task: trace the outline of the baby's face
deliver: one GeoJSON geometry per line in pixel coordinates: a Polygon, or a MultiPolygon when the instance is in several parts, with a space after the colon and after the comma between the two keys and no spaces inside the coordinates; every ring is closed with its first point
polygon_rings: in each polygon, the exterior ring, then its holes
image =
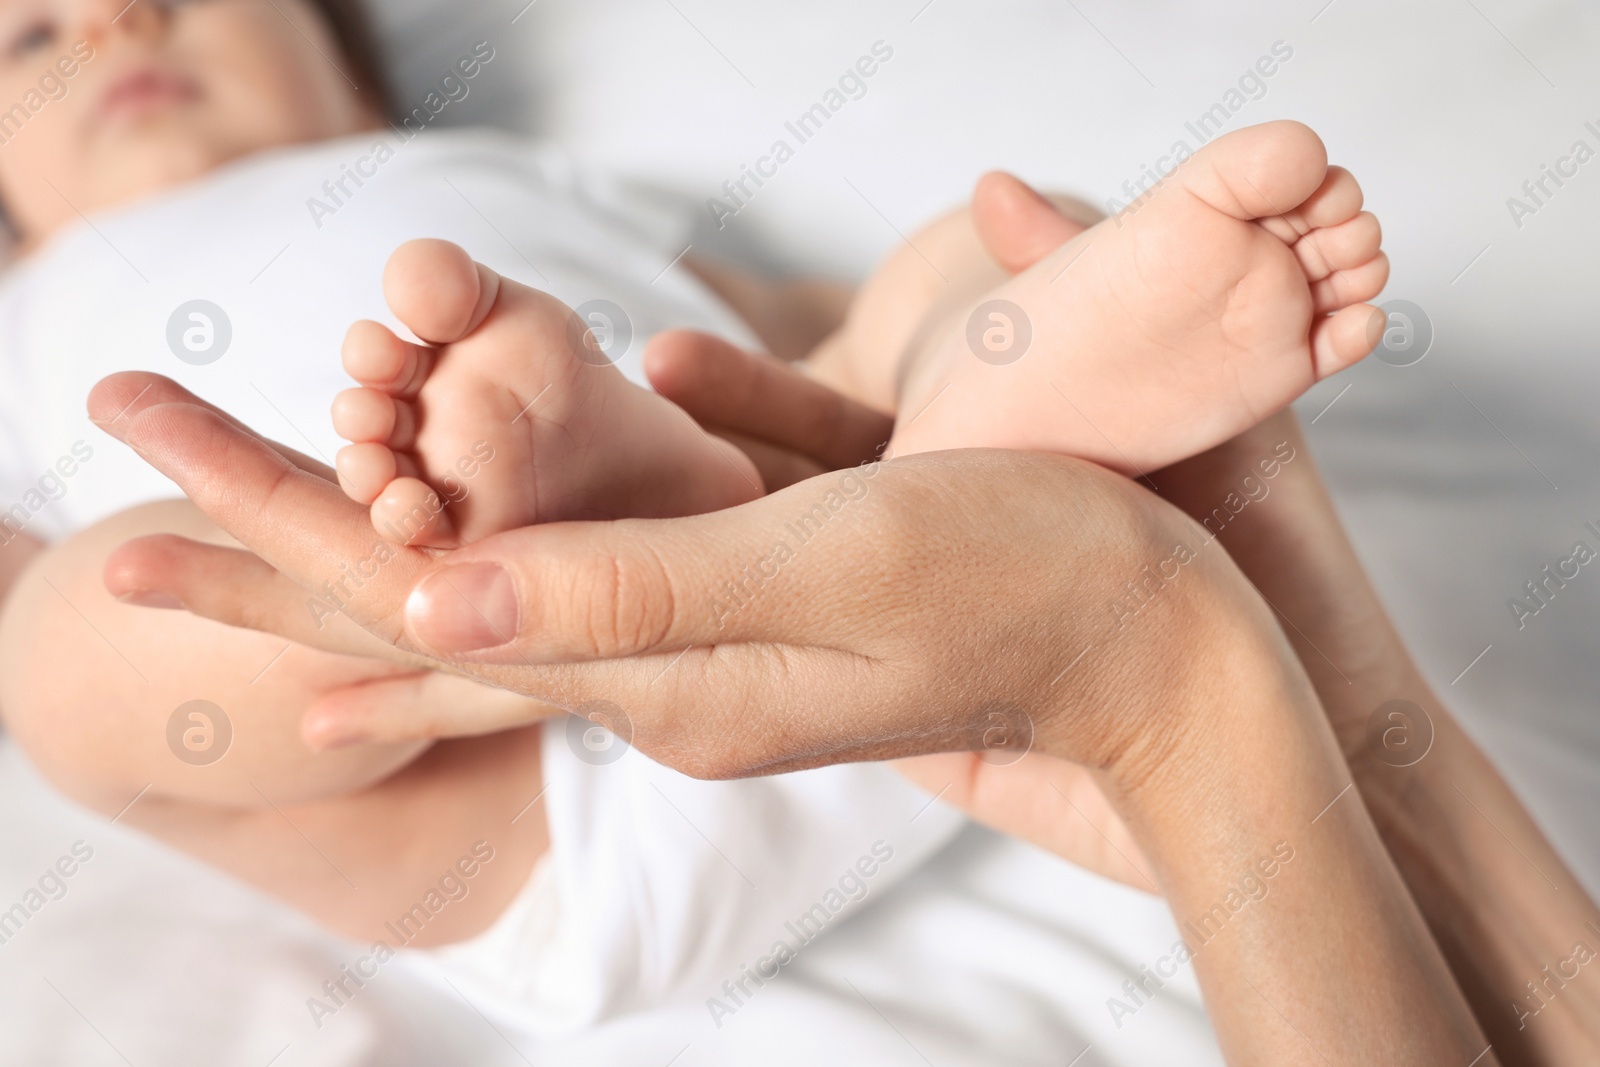
{"type": "Polygon", "coordinates": [[[306,0],[0,0],[0,203],[27,247],[37,243],[64,223],[195,178],[230,160],[267,148],[335,137],[377,125],[376,86],[359,95],[341,71],[349,69],[329,28],[306,0]]]}

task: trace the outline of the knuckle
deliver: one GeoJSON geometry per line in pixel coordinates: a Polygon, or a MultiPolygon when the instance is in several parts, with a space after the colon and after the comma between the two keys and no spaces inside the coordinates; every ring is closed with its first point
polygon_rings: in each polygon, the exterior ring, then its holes
{"type": "Polygon", "coordinates": [[[647,551],[607,554],[583,570],[573,594],[584,624],[579,630],[587,640],[586,652],[598,658],[612,658],[651,651],[664,645],[676,629],[677,600],[668,572],[659,559],[647,551]]]}

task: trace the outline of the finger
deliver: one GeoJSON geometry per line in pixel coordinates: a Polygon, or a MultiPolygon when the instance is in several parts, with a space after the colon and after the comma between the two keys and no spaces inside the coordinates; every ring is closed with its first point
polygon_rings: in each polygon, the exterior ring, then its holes
{"type": "Polygon", "coordinates": [[[302,588],[249,551],[198,542],[174,534],[157,534],[128,541],[110,553],[103,569],[103,580],[111,595],[136,604],[177,608],[235,627],[274,633],[300,644],[333,653],[382,659],[411,666],[433,667],[435,663],[397,649],[364,630],[342,613],[339,588],[331,585],[315,593],[302,588]]]}
{"type": "Polygon", "coordinates": [[[764,440],[712,425],[706,425],[707,432],[727,440],[738,448],[754,463],[767,491],[772,492],[825,473],[829,470],[815,460],[798,452],[774,445],[764,440]]]}
{"type": "MultiPolygon", "coordinates": [[[[1001,486],[1015,483],[1019,470],[1057,479],[1062,460],[1027,454],[982,450],[930,453],[823,475],[734,508],[680,519],[548,524],[501,533],[455,551],[419,578],[404,608],[408,648],[465,664],[576,663],[682,651],[686,647],[779,644],[854,651],[869,656],[895,636],[886,630],[865,638],[854,630],[864,603],[890,603],[906,611],[907,586],[889,575],[934,575],[929,555],[951,550],[945,542],[930,542],[930,515],[957,515],[1010,505],[1001,486]]],[[[962,546],[988,568],[1015,553],[1016,522],[1002,529],[958,520],[968,542],[962,546]]],[[[1041,501],[1039,510],[1059,529],[1056,510],[1041,501]]],[[[974,580],[969,567],[959,569],[961,582],[974,580]]]]}
{"type": "Polygon", "coordinates": [[[301,723],[302,737],[313,750],[321,751],[356,743],[389,743],[488,734],[567,714],[561,708],[511,692],[449,674],[429,671],[365,682],[338,688],[321,696],[306,710],[301,723]]]}
{"type": "MultiPolygon", "coordinates": [[[[274,447],[232,419],[162,378],[146,375],[153,389],[173,399],[151,405],[139,401],[101,424],[177,484],[206,516],[299,586],[316,591],[328,583],[345,592],[342,610],[387,640],[400,636],[400,611],[406,591],[430,558],[423,550],[383,545],[372,529],[365,508],[348,498],[335,482],[300,469],[274,447]]],[[[115,398],[102,382],[91,396],[91,412],[107,412],[115,398]]]]}
{"type": "Polygon", "coordinates": [[[1020,273],[1081,233],[1087,227],[1063,215],[1056,205],[1016,177],[997,171],[982,176],[974,190],[972,205],[973,223],[984,246],[999,266],[1011,273],[1020,273]]]}
{"type": "Polygon", "coordinates": [[[1001,587],[1023,603],[1022,619],[1045,610],[1055,626],[1084,627],[1093,611],[1075,619],[1070,590],[1114,585],[1087,565],[1017,583],[1014,576],[1036,566],[1040,546],[1076,543],[1083,559],[1102,559],[1098,545],[1137,559],[1174,533],[1146,520],[1084,521],[1082,501],[1091,488],[1116,500],[1104,517],[1138,513],[1122,495],[1139,493],[1131,483],[1062,457],[979,450],[932,453],[823,476],[729,510],[679,519],[541,525],[504,533],[458,550],[429,569],[406,602],[408,647],[448,656],[458,669],[567,709],[598,699],[612,701],[634,721],[634,744],[654,758],[693,776],[720,777],[961,748],[970,742],[975,693],[1027,707],[1062,671],[1054,656],[1008,655],[1033,639],[1028,628],[969,609],[1001,587]],[[969,673],[945,674],[943,650],[975,626],[997,650],[969,673]],[[929,603],[941,609],[930,624],[929,603]]]}
{"type": "Polygon", "coordinates": [[[263,443],[299,469],[332,481],[336,480],[336,474],[329,466],[288,447],[256,434],[234,417],[196,396],[177,383],[163,376],[144,372],[118,372],[100,380],[91,391],[88,400],[90,420],[106,432],[122,440],[128,422],[141,412],[157,405],[177,402],[194,404],[212,413],[222,420],[263,443]]]}
{"type": "MultiPolygon", "coordinates": [[[[879,512],[868,504],[893,463],[877,463],[817,477],[735,508],[673,520],[625,520],[607,523],[555,523],[501,533],[458,550],[418,580],[406,603],[406,626],[411,648],[464,662],[541,664],[609,659],[680,650],[691,645],[795,640],[797,634],[824,645],[840,620],[833,607],[854,588],[834,573],[840,565],[857,569],[876,552],[911,550],[913,531],[878,529],[879,512]]],[[[896,476],[907,488],[925,484],[916,473],[927,462],[917,456],[901,465],[896,476]]]]}
{"type": "Polygon", "coordinates": [[[704,424],[714,424],[809,455],[831,471],[872,459],[892,432],[892,419],[849,399],[796,370],[773,359],[753,355],[709,334],[680,330],[657,335],[644,355],[645,370],[655,388],[704,424]]]}

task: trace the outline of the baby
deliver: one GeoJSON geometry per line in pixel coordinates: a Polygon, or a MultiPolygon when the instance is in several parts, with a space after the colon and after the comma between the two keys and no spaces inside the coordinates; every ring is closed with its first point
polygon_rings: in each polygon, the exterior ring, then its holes
{"type": "MultiPolygon", "coordinates": [[[[538,517],[678,513],[743,501],[762,491],[754,466],[739,450],[710,438],[678,409],[644,391],[613,398],[599,385],[638,370],[640,339],[669,326],[697,326],[757,346],[761,339],[691,273],[670,269],[685,244],[658,210],[602,183],[577,183],[559,155],[500,134],[389,126],[347,5],[303,0],[212,0],[202,3],[0,0],[0,95],[23,109],[0,153],[0,199],[21,255],[0,283],[0,582],[7,594],[0,626],[0,700],[9,734],[64,793],[234,874],[362,943],[328,991],[308,987],[307,1024],[319,1028],[395,950],[448,945],[453,982],[532,1028],[564,1029],[689,989],[715,990],[878,845],[894,854],[870,882],[876,895],[960,829],[959,818],[938,806],[913,822],[927,797],[886,768],[858,767],[744,783],[696,783],[627,749],[625,720],[586,707],[622,738],[548,708],[553,724],[470,741],[313,749],[299,735],[305,709],[341,693],[368,695],[415,673],[115,602],[103,590],[104,557],[126,537],[165,531],[222,539],[171,486],[86,421],[82,400],[96,380],[119,369],[159,369],[323,457],[336,451],[326,412],[346,380],[333,356],[352,318],[384,319],[383,262],[399,244],[431,234],[471,247],[500,274],[535,284],[523,303],[549,310],[566,345],[574,306],[586,312],[576,338],[592,366],[501,413],[475,400],[479,431],[426,473],[444,487],[452,521],[503,521],[496,479],[526,459],[514,434],[534,428],[542,458],[564,448],[564,471],[537,482],[538,517]],[[586,468],[584,440],[549,431],[588,396],[633,431],[628,469],[586,468]],[[589,348],[604,321],[609,344],[589,348]]],[[[363,558],[329,561],[326,589],[304,607],[314,625],[339,626],[339,599],[388,558],[379,537],[363,558]]],[[[509,698],[445,676],[428,676],[425,699],[438,705],[509,698]]],[[[495,69],[488,43],[464,50],[450,77],[456,89],[495,69]]],[[[523,316],[499,313],[482,326],[485,337],[516,338],[523,316]]],[[[786,338],[815,338],[834,326],[831,319],[786,338]]]]}
{"type": "MultiPolygon", "coordinates": [[[[1240,431],[1372,348],[1385,266],[1357,188],[1304,127],[1276,123],[1215,141],[1134,211],[1034,256],[1026,190],[997,178],[980,187],[974,206],[922,232],[863,288],[842,325],[825,315],[789,315],[785,334],[749,330],[694,279],[660,272],[676,251],[578,195],[526,149],[495,138],[434,134],[404,147],[332,217],[304,218],[304,195],[381,132],[381,104],[349,8],[294,0],[217,0],[204,4],[5,1],[0,93],[25,102],[47,74],[62,86],[0,153],[0,195],[26,258],[0,292],[0,325],[13,340],[0,427],[15,443],[17,487],[76,448],[88,383],[134,365],[174,372],[231,411],[270,411],[295,435],[331,396],[321,315],[382,314],[376,257],[399,245],[380,275],[394,326],[361,321],[344,337],[344,367],[360,384],[333,403],[341,486],[371,508],[378,539],[368,560],[329,562],[329,597],[307,609],[336,626],[339,585],[383,563],[383,541],[445,547],[537,521],[692,513],[739,504],[764,490],[755,457],[623,376],[616,309],[628,306],[628,331],[692,325],[774,351],[802,349],[837,325],[815,354],[816,374],[901,417],[894,447],[907,451],[977,444],[1069,451],[1133,473],[1182,458],[1240,431]],[[166,322],[223,263],[221,248],[259,253],[227,283],[240,319],[229,377],[187,358],[215,347],[218,315],[202,306],[166,322]],[[929,278],[922,254],[944,263],[947,283],[929,278]],[[95,343],[102,320],[123,347],[95,343]]],[[[221,539],[139,465],[93,451],[62,499],[7,526],[4,557],[29,560],[0,621],[0,710],[32,758],[65,791],[254,882],[338,930],[394,948],[477,940],[454,958],[505,1000],[535,1003],[551,1025],[579,1023],[736,970],[875,840],[863,828],[895,825],[893,878],[948,837],[953,819],[907,820],[923,801],[879,768],[839,768],[764,782],[688,784],[631,753],[612,770],[558,733],[531,729],[479,740],[310,752],[294,732],[300,710],[342,688],[382,684],[396,669],[222,629],[177,613],[158,617],[107,600],[98,579],[106,552],[129,537],[162,530],[221,539]],[[740,894],[754,864],[772,877],[760,895],[740,894]],[[641,911],[677,933],[638,929],[641,911]],[[640,816],[655,789],[670,807],[640,816]],[[64,538],[41,551],[33,530],[64,538]]],[[[652,348],[648,370],[666,393],[709,343],[677,334],[652,348]]],[[[441,679],[440,700],[494,700],[496,695],[441,679]]],[[[750,324],[773,321],[745,302],[750,324]]]]}

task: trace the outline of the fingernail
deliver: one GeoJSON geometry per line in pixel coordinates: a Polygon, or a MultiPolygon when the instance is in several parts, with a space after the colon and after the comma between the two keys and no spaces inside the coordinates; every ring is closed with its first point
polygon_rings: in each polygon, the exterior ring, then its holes
{"type": "Polygon", "coordinates": [[[412,634],[427,647],[439,653],[462,653],[497,647],[509,642],[517,635],[520,611],[514,584],[508,572],[496,563],[467,563],[450,567],[429,576],[413,589],[406,603],[407,624],[412,634]]]}
{"type": "Polygon", "coordinates": [[[334,727],[329,732],[315,734],[306,738],[308,746],[314,752],[326,752],[339,750],[356,746],[366,742],[367,738],[360,735],[334,732],[338,728],[334,727]]]}
{"type": "Polygon", "coordinates": [[[170,594],[159,591],[139,591],[126,594],[118,598],[123,603],[133,606],[171,610],[181,610],[185,607],[180,600],[170,594]]]}

